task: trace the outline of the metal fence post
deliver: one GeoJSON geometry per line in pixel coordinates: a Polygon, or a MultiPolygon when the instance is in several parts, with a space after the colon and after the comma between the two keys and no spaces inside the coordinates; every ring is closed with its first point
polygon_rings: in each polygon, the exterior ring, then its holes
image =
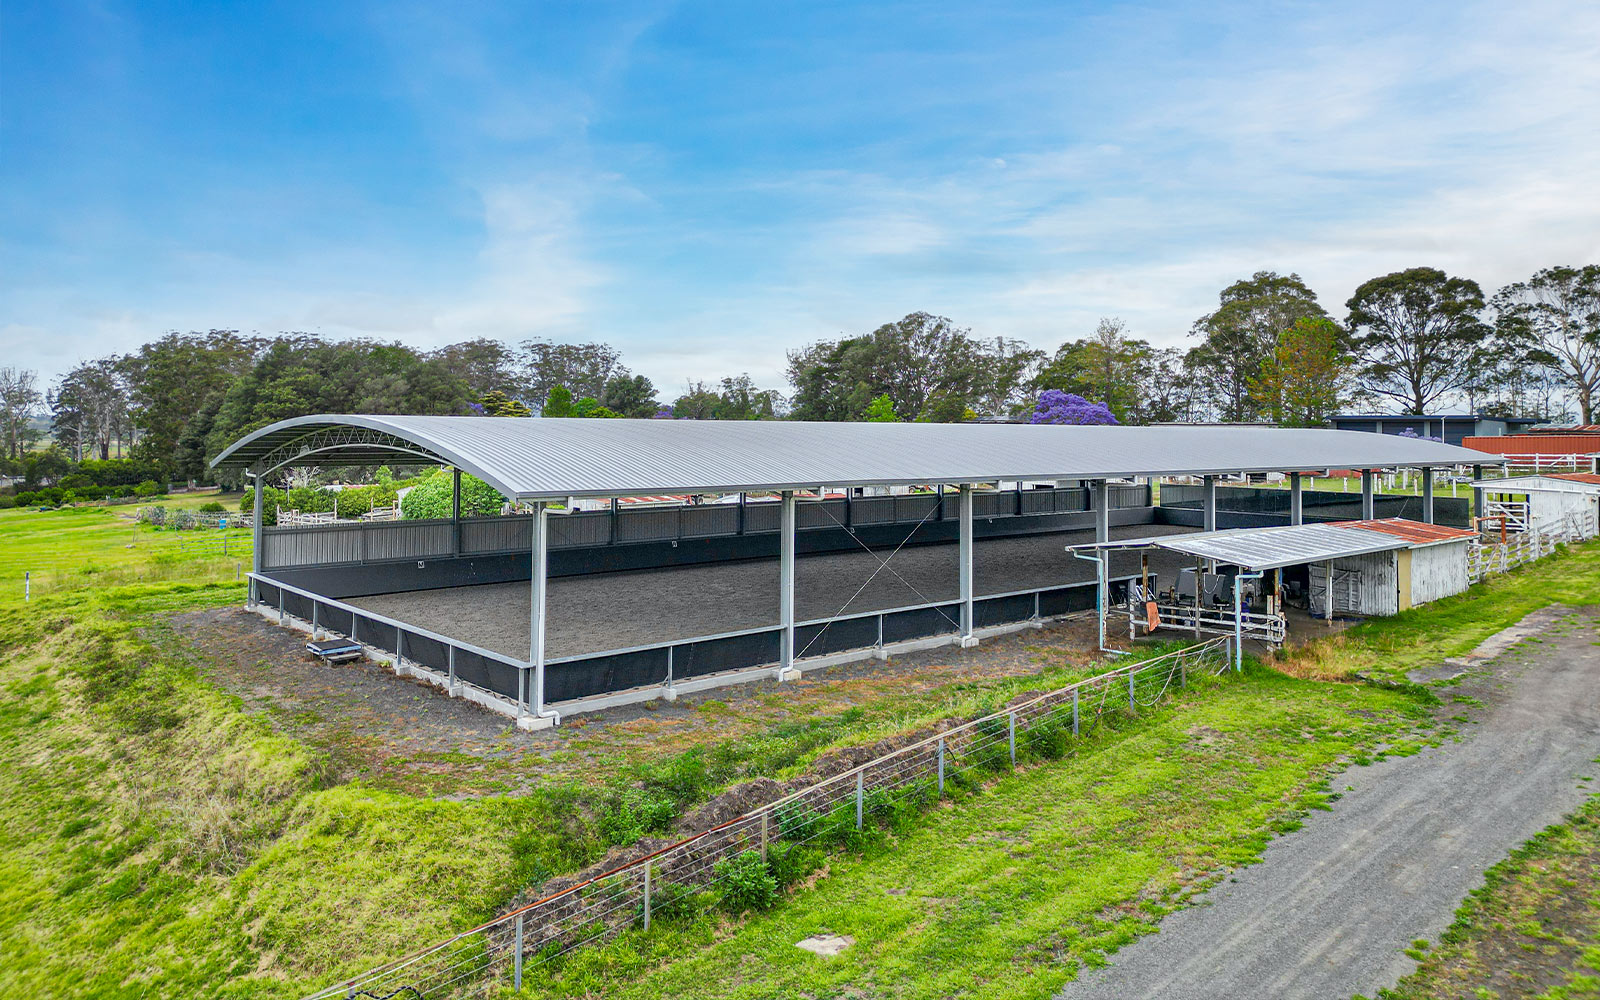
{"type": "Polygon", "coordinates": [[[321,639],[319,623],[319,602],[312,600],[312,632],[313,642],[321,639]]]}
{"type": "Polygon", "coordinates": [[[1129,705],[1130,711],[1136,711],[1135,696],[1135,690],[1136,670],[1130,669],[1128,676],[1129,684],[1129,705]]]}
{"type": "Polygon", "coordinates": [[[644,867],[643,894],[643,930],[648,931],[650,927],[651,917],[651,865],[647,863],[644,867]]]}
{"type": "Polygon", "coordinates": [[[1075,687],[1072,694],[1072,730],[1075,737],[1079,735],[1079,690],[1075,687]]]}
{"type": "Polygon", "coordinates": [[[937,770],[938,796],[943,797],[945,786],[945,741],[943,737],[939,738],[937,752],[937,770]]]}
{"type": "Polygon", "coordinates": [[[448,692],[452,697],[457,693],[456,688],[456,647],[452,644],[447,646],[448,684],[448,692]]]}
{"type": "Polygon", "coordinates": [[[281,626],[285,624],[284,590],[280,587],[278,591],[278,624],[281,626]]]}
{"type": "Polygon", "coordinates": [[[862,829],[863,823],[864,789],[864,771],[858,771],[856,777],[855,802],[855,824],[858,831],[862,829]]]}
{"type": "Polygon", "coordinates": [[[401,668],[403,657],[403,632],[401,626],[396,625],[396,654],[394,666],[397,671],[401,668]]]}
{"type": "Polygon", "coordinates": [[[520,991],[522,984],[524,937],[524,918],[523,914],[518,914],[515,921],[514,990],[520,991]]]}
{"type": "Polygon", "coordinates": [[[1014,770],[1017,761],[1016,752],[1016,716],[1015,712],[1008,713],[1008,744],[1011,766],[1014,770]]]}

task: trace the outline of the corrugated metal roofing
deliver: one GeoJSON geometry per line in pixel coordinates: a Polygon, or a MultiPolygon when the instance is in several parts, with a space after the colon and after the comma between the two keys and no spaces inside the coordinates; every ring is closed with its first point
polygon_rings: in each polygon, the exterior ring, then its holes
{"type": "Polygon", "coordinates": [[[1499,456],[1564,455],[1587,455],[1600,453],[1600,435],[1561,433],[1544,433],[1495,436],[1468,436],[1463,439],[1463,446],[1499,456]]]}
{"type": "Polygon", "coordinates": [[[1600,486],[1600,476],[1583,473],[1559,474],[1546,474],[1478,480],[1471,482],[1472,486],[1493,492],[1510,493],[1544,492],[1592,493],[1600,486]]]}
{"type": "Polygon", "coordinates": [[[1354,528],[1386,533],[1410,542],[1416,547],[1432,544],[1469,540],[1479,537],[1476,531],[1436,524],[1429,524],[1401,518],[1380,519],[1340,522],[1334,526],[1344,529],[1354,528]]]}
{"type": "MultiPolygon", "coordinates": [[[[1328,524],[1229,529],[1181,535],[1132,539],[1100,544],[1101,548],[1157,547],[1254,571],[1279,568],[1411,547],[1406,541],[1389,534],[1328,524]]],[[[1096,546],[1082,545],[1071,548],[1090,548],[1096,546]]]]}
{"type": "Polygon", "coordinates": [[[263,462],[338,465],[417,461],[417,452],[474,474],[515,499],[786,489],[802,487],[982,482],[998,480],[1120,478],[1139,475],[1202,475],[1328,467],[1416,467],[1484,463],[1485,454],[1443,444],[1368,433],[1314,429],[1057,426],[1053,425],[845,423],[782,421],[702,421],[346,415],[319,415],[284,420],[247,435],[213,460],[213,467],[258,468],[263,462]],[[393,435],[393,442],[362,442],[375,435],[393,435]]]}
{"type": "Polygon", "coordinates": [[[1477,532],[1395,518],[1376,520],[1229,529],[1180,535],[1154,536],[1068,546],[1068,549],[1119,549],[1157,547],[1256,571],[1411,548],[1475,538],[1477,532]]]}

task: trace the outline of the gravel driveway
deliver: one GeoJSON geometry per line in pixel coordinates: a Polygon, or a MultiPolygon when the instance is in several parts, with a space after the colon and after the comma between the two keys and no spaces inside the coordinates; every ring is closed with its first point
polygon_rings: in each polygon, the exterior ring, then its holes
{"type": "Polygon", "coordinates": [[[1394,757],[1335,776],[1329,787],[1344,794],[1329,812],[1313,812],[1301,830],[1274,841],[1260,864],[1243,869],[1192,906],[1165,917],[1158,933],[1119,950],[1106,969],[1086,970],[1059,995],[1063,998],[1167,998],[1347,998],[1357,993],[1374,996],[1414,970],[1416,963],[1401,952],[1416,938],[1438,941],[1461,901],[1508,852],[1578,807],[1595,786],[1582,777],[1600,774],[1600,609],[1549,608],[1528,617],[1519,628],[1534,637],[1520,646],[1491,640],[1479,649],[1500,653],[1495,659],[1461,662],[1430,675],[1466,672],[1460,685],[1439,690],[1444,701],[1467,694],[1485,703],[1479,710],[1449,703],[1443,714],[1469,716],[1459,742],[1448,741],[1410,757],[1394,757]]]}

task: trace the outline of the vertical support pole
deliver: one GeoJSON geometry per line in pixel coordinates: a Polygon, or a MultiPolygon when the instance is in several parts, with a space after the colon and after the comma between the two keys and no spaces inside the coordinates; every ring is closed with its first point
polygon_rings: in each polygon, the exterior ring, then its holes
{"type": "Polygon", "coordinates": [[[1375,479],[1374,470],[1364,468],[1361,472],[1361,519],[1366,520],[1374,519],[1375,515],[1374,483],[1375,479]]]}
{"type": "Polygon", "coordinates": [[[1242,599],[1243,567],[1237,567],[1238,572],[1234,573],[1234,609],[1235,621],[1234,626],[1235,668],[1236,672],[1242,670],[1242,651],[1243,629],[1242,622],[1243,608],[1242,599]]]}
{"type": "Polygon", "coordinates": [[[862,829],[863,825],[864,799],[864,772],[858,771],[856,775],[855,804],[855,826],[858,831],[862,829]]]}
{"type": "Polygon", "coordinates": [[[938,795],[942,798],[945,788],[945,741],[943,737],[940,737],[937,748],[937,781],[938,795]]]}
{"type": "Polygon", "coordinates": [[[1130,712],[1136,711],[1135,691],[1136,677],[1136,670],[1130,668],[1128,672],[1128,699],[1130,712]]]}
{"type": "Polygon", "coordinates": [[[643,884],[643,930],[648,931],[650,927],[651,919],[651,870],[653,866],[647,863],[644,867],[643,884]]]}
{"type": "Polygon", "coordinates": [[[767,859],[768,855],[769,833],[769,811],[763,810],[760,817],[760,844],[761,856],[764,863],[767,859]]]}
{"type": "Polygon", "coordinates": [[[396,625],[396,651],[394,667],[397,672],[400,670],[402,664],[403,638],[403,632],[400,626],[396,625]]]}
{"type": "MultiPolygon", "coordinates": [[[[1473,497],[1473,517],[1483,517],[1485,506],[1484,489],[1475,486],[1472,491],[1473,497]]],[[[1474,464],[1472,468],[1472,476],[1474,481],[1481,481],[1483,477],[1482,465],[1474,464]]]]}
{"type": "Polygon", "coordinates": [[[533,709],[536,716],[544,716],[544,691],[548,549],[548,514],[544,502],[534,504],[531,545],[530,606],[530,640],[529,663],[533,673],[533,709]]]}
{"type": "Polygon", "coordinates": [[[667,646],[667,673],[666,686],[670,692],[674,687],[675,681],[674,670],[675,672],[675,646],[667,646]]]}
{"type": "Polygon", "coordinates": [[[1329,560],[1325,564],[1326,581],[1325,600],[1325,607],[1327,626],[1330,630],[1333,626],[1334,614],[1334,580],[1333,561],[1329,560]]]}
{"type": "Polygon", "coordinates": [[[1092,504],[1094,512],[1096,541],[1103,543],[1109,541],[1109,486],[1107,480],[1093,480],[1092,487],[1092,504]]]}
{"type": "Polygon", "coordinates": [[[320,605],[318,601],[313,599],[311,603],[311,613],[312,635],[313,641],[317,641],[321,639],[319,621],[319,611],[320,605]]]}
{"type": "Polygon", "coordinates": [[[782,681],[792,668],[795,651],[795,578],[796,502],[793,491],[786,490],[781,493],[780,557],[780,616],[782,632],[778,679],[782,681]]]}
{"type": "Polygon", "coordinates": [[[1421,478],[1422,500],[1422,518],[1424,523],[1435,524],[1434,483],[1433,468],[1426,467],[1419,470],[1421,478]]]}
{"type": "MultiPolygon", "coordinates": [[[[617,544],[619,535],[620,497],[611,497],[609,503],[608,528],[608,534],[607,545],[617,544]]],[[[742,520],[742,509],[741,511],[741,522],[742,520]]]]}
{"type": "Polygon", "coordinates": [[[960,619],[961,647],[975,646],[977,642],[973,635],[975,616],[973,576],[973,500],[971,484],[962,484],[959,488],[959,588],[961,604],[960,619]]]}
{"type": "Polygon", "coordinates": [[[1016,751],[1016,715],[1014,711],[1008,714],[1008,747],[1011,766],[1014,770],[1017,762],[1016,751]]]}
{"type": "MultiPolygon", "coordinates": [[[[264,484],[262,476],[258,474],[253,476],[255,484],[254,489],[252,527],[252,574],[261,574],[263,566],[263,550],[264,484]]],[[[257,603],[259,595],[259,583],[252,578],[247,593],[247,604],[252,607],[257,603]]]]}
{"type": "Polygon", "coordinates": [[[1075,737],[1079,735],[1079,690],[1075,687],[1072,693],[1072,732],[1075,737]]]}
{"type": "Polygon", "coordinates": [[[1205,565],[1203,559],[1197,559],[1195,574],[1195,591],[1193,609],[1194,636],[1197,641],[1201,635],[1201,618],[1200,614],[1204,589],[1205,565]]]}
{"type": "Polygon", "coordinates": [[[1203,531],[1216,531],[1217,523],[1217,509],[1216,478],[1213,474],[1202,477],[1203,489],[1202,503],[1203,513],[1203,531]]]}
{"type": "Polygon", "coordinates": [[[459,468],[452,468],[452,552],[459,557],[462,553],[461,496],[461,472],[459,468]]]}
{"type": "Polygon", "coordinates": [[[1290,484],[1290,525],[1300,525],[1304,523],[1303,512],[1303,492],[1302,473],[1293,471],[1289,474],[1290,484]]]}
{"type": "Polygon", "coordinates": [[[514,991],[520,991],[522,986],[524,939],[524,915],[518,914],[515,921],[514,966],[514,991]]]}
{"type": "Polygon", "coordinates": [[[281,627],[286,622],[284,602],[284,590],[279,586],[278,595],[278,623],[281,627]]]}
{"type": "Polygon", "coordinates": [[[456,667],[456,647],[452,643],[447,646],[448,692],[452,697],[457,694],[456,667]]]}

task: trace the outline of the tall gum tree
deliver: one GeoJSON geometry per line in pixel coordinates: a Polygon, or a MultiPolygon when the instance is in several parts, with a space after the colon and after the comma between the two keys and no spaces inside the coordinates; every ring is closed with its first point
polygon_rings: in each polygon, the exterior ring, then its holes
{"type": "Polygon", "coordinates": [[[1449,276],[1437,268],[1419,267],[1384,275],[1361,284],[1346,304],[1353,349],[1358,361],[1357,380],[1362,389],[1409,406],[1412,413],[1423,414],[1437,400],[1474,384],[1488,331],[1480,316],[1486,304],[1479,285],[1471,279],[1449,276]]]}
{"type": "Polygon", "coordinates": [[[1543,269],[1526,281],[1515,283],[1500,290],[1492,299],[1498,338],[1506,349],[1552,373],[1576,397],[1582,424],[1594,424],[1596,403],[1600,398],[1600,264],[1581,267],[1559,266],[1543,269]]]}

